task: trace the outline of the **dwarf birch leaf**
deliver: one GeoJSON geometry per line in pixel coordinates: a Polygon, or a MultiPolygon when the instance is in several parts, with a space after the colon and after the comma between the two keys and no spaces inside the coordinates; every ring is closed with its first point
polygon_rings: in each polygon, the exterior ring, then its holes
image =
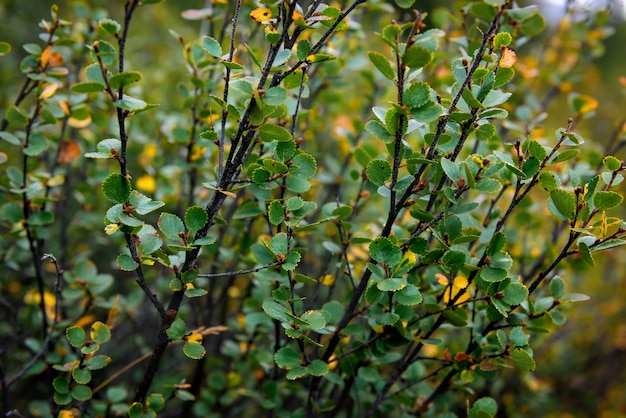
{"type": "Polygon", "coordinates": [[[186,327],[185,323],[182,319],[178,317],[174,321],[171,325],[166,332],[168,337],[172,340],[181,340],[186,332],[186,327]]]}
{"type": "Polygon", "coordinates": [[[74,386],[71,391],[72,398],[73,398],[78,401],[86,401],[92,398],[92,392],[90,388],[89,387],[85,385],[80,384],[75,386],[74,386]]]}
{"type": "Polygon", "coordinates": [[[321,376],[325,375],[329,372],[329,368],[327,363],[319,359],[314,359],[307,367],[307,372],[310,374],[314,376],[321,376]]]}
{"type": "Polygon", "coordinates": [[[571,220],[573,219],[575,214],[576,208],[576,198],[573,194],[561,189],[555,189],[550,192],[550,198],[555,207],[561,215],[563,215],[566,219],[571,220]]]}
{"type": "Polygon", "coordinates": [[[185,342],[183,349],[184,354],[189,358],[196,360],[203,358],[206,354],[206,350],[202,344],[190,342],[185,342]]]}
{"type": "Polygon", "coordinates": [[[263,142],[280,141],[288,141],[292,140],[292,136],[288,130],[280,126],[272,124],[265,124],[258,128],[259,136],[263,142]]]}
{"type": "Polygon", "coordinates": [[[528,298],[529,293],[527,288],[521,283],[512,283],[505,288],[503,292],[504,296],[503,301],[509,305],[514,306],[520,305],[522,303],[528,298]]]}
{"type": "Polygon", "coordinates": [[[402,57],[402,63],[410,68],[419,68],[423,67],[429,63],[432,59],[432,53],[424,47],[417,45],[413,45],[405,51],[402,57]]]}
{"type": "Polygon", "coordinates": [[[70,87],[70,91],[77,94],[88,93],[100,92],[104,90],[106,86],[98,82],[89,81],[75,84],[70,87]]]}
{"type": "Polygon", "coordinates": [[[384,237],[379,237],[370,243],[369,249],[369,253],[372,258],[378,262],[387,264],[393,267],[401,261],[402,256],[402,252],[399,247],[392,243],[391,239],[384,237]]]}
{"type": "Polygon", "coordinates": [[[274,356],[275,361],[277,366],[283,369],[292,369],[301,366],[301,359],[299,353],[291,347],[284,347],[278,350],[274,356]]]}
{"type": "Polygon", "coordinates": [[[127,178],[117,173],[112,173],[104,180],[101,187],[105,197],[110,201],[116,203],[125,203],[131,195],[131,185],[127,178]]]}
{"type": "Polygon", "coordinates": [[[218,41],[213,38],[205,35],[202,39],[202,46],[207,53],[212,56],[218,58],[223,55],[222,51],[221,46],[218,41]]]}
{"type": "Polygon", "coordinates": [[[66,329],[66,337],[68,341],[72,347],[79,348],[85,344],[86,340],[86,334],[84,330],[80,327],[72,326],[66,329]]]}
{"type": "Polygon", "coordinates": [[[393,80],[395,76],[394,72],[388,60],[381,54],[377,52],[370,51],[367,54],[370,60],[379,71],[388,79],[393,80]]]}
{"type": "Polygon", "coordinates": [[[274,225],[278,225],[282,223],[284,219],[285,212],[283,206],[281,202],[277,200],[275,200],[270,203],[268,210],[268,214],[270,222],[274,225]]]}
{"type": "Polygon", "coordinates": [[[407,284],[406,286],[398,291],[394,295],[394,299],[398,304],[407,306],[411,306],[416,305],[421,303],[423,299],[421,294],[418,288],[411,284],[407,284]]]}
{"type": "Polygon", "coordinates": [[[177,216],[173,214],[167,213],[162,213],[159,218],[158,222],[158,226],[162,233],[168,238],[172,240],[179,240],[180,238],[179,234],[183,234],[185,232],[185,228],[183,223],[181,219],[177,216]]]}
{"type": "Polygon", "coordinates": [[[116,261],[119,268],[124,271],[132,271],[136,270],[139,266],[139,265],[130,255],[126,254],[121,254],[117,257],[116,261]]]}
{"type": "Polygon", "coordinates": [[[366,170],[367,177],[371,182],[377,186],[381,186],[390,179],[392,174],[392,170],[390,164],[385,160],[376,159],[372,161],[367,165],[366,170]]]}
{"type": "Polygon", "coordinates": [[[510,355],[516,368],[523,371],[533,371],[536,366],[535,362],[531,356],[528,352],[520,348],[515,348],[510,355]]]}
{"type": "Polygon", "coordinates": [[[599,191],[595,193],[593,198],[593,202],[596,209],[601,211],[610,209],[617,206],[621,204],[623,200],[623,196],[616,192],[610,191],[599,191]]]}
{"type": "Polygon", "coordinates": [[[130,71],[128,72],[124,72],[116,74],[110,77],[109,82],[111,88],[116,89],[120,88],[120,87],[124,88],[132,85],[142,80],[143,77],[141,73],[136,71],[130,71]]]}
{"type": "Polygon", "coordinates": [[[195,205],[188,208],[185,213],[185,224],[190,231],[192,231],[192,234],[204,227],[208,220],[208,216],[205,209],[199,206],[195,205]]]}
{"type": "Polygon", "coordinates": [[[593,267],[595,264],[593,257],[589,249],[589,248],[585,242],[581,242],[579,241],[578,245],[578,249],[579,253],[584,261],[589,265],[593,267]]]}

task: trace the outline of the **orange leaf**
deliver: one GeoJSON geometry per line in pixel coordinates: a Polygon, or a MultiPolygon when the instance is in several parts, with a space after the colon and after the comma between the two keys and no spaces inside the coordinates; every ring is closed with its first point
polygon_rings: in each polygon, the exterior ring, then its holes
{"type": "Polygon", "coordinates": [[[79,145],[76,141],[70,140],[64,140],[61,144],[61,148],[59,154],[59,163],[63,164],[66,163],[70,163],[81,155],[81,149],[79,145]]]}
{"type": "Polygon", "coordinates": [[[517,59],[515,51],[512,50],[508,48],[504,47],[502,50],[502,55],[500,61],[500,67],[505,68],[512,68],[515,63],[517,59]]]}
{"type": "Polygon", "coordinates": [[[459,352],[455,355],[454,360],[456,362],[462,362],[470,359],[470,357],[467,353],[463,352],[459,352]]]}

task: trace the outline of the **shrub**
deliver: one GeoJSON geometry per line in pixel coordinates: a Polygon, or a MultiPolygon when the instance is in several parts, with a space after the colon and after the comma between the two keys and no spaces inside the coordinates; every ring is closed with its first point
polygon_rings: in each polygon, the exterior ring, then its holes
{"type": "Polygon", "coordinates": [[[596,112],[598,100],[569,90],[569,113],[554,134],[545,131],[549,102],[572,85],[582,60],[545,68],[531,56],[541,47],[549,61],[586,51],[596,55],[607,30],[606,11],[570,19],[550,46],[532,40],[546,25],[537,9],[502,0],[465,1],[460,13],[409,11],[414,1],[396,0],[399,13],[386,2],[358,0],[336,5],[313,1],[304,6],[295,1],[211,2],[206,9],[184,11],[183,18],[204,20],[202,36],[190,40],[172,31],[179,50],[156,51],[150,39],[133,39],[135,17],[159,1],[127,1],[120,19],[80,6],[71,20],[63,20],[54,5],[50,20],[41,22],[41,43],[23,45],[28,55],[21,61],[22,83],[2,122],[0,137],[5,142],[0,217],[2,221],[2,413],[20,416],[221,416],[234,414],[277,416],[496,416],[499,407],[488,387],[504,367],[529,372],[536,368],[530,337],[564,323],[567,304],[588,298],[565,290],[570,270],[593,264],[596,252],[624,245],[624,221],[612,215],[623,199],[614,189],[623,179],[624,162],[611,155],[619,149],[618,136],[601,155],[586,145],[576,125],[596,112]],[[185,61],[173,72],[165,63],[179,53],[185,61]],[[177,91],[167,90],[175,79],[177,91]]]}

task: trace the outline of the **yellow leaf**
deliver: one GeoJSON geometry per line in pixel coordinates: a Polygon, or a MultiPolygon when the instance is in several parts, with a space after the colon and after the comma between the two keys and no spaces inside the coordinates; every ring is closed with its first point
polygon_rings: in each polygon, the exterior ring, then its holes
{"type": "Polygon", "coordinates": [[[502,55],[500,61],[500,67],[505,68],[512,68],[515,63],[517,59],[515,51],[514,51],[506,47],[502,49],[502,55]]]}
{"type": "Polygon", "coordinates": [[[148,193],[153,193],[156,189],[156,181],[153,176],[147,175],[149,174],[145,174],[143,175],[137,179],[136,186],[137,188],[142,190],[148,193]]]}
{"type": "Polygon", "coordinates": [[[262,22],[266,21],[270,19],[272,15],[271,10],[267,8],[257,8],[250,13],[250,15],[254,20],[258,22],[262,22]]]}
{"type": "Polygon", "coordinates": [[[49,98],[54,95],[59,86],[58,84],[54,83],[46,83],[39,97],[40,100],[44,100],[49,98]]]}
{"type": "Polygon", "coordinates": [[[186,341],[190,343],[202,344],[203,338],[203,336],[199,333],[194,333],[186,337],[186,341]]]}
{"type": "Polygon", "coordinates": [[[117,224],[109,224],[105,226],[105,232],[107,235],[111,235],[119,230],[119,225],[117,224]]]}
{"type": "Polygon", "coordinates": [[[334,282],[335,280],[335,276],[331,274],[326,274],[320,278],[320,282],[322,285],[330,287],[334,282]]]}

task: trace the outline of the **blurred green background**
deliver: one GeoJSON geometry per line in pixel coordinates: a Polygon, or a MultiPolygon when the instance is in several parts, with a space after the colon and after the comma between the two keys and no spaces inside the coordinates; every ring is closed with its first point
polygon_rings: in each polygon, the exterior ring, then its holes
{"type": "MultiPolygon", "coordinates": [[[[588,417],[626,417],[626,267],[623,248],[596,258],[596,267],[592,269],[582,267],[576,277],[568,277],[568,289],[573,292],[587,293],[592,299],[570,310],[567,324],[545,338],[535,356],[538,360],[537,372],[525,376],[525,386],[513,385],[513,370],[510,377],[496,382],[491,390],[492,396],[498,396],[507,407],[501,416],[588,417]]],[[[204,7],[204,0],[165,1],[136,15],[135,29],[130,36],[128,56],[133,57],[129,64],[138,68],[153,67],[154,71],[145,71],[145,76],[152,78],[147,84],[158,83],[161,88],[145,92],[147,102],[161,103],[162,112],[178,107],[176,85],[183,63],[176,40],[168,31],[173,29],[189,41],[201,33],[201,22],[185,20],[181,16],[182,10],[204,7]],[[146,38],[151,42],[133,42],[136,37],[146,38]],[[142,44],[149,44],[151,49],[140,49],[142,44]]],[[[595,117],[581,121],[577,129],[587,140],[590,149],[601,149],[617,131],[617,139],[624,141],[624,129],[619,130],[619,122],[626,118],[626,25],[621,15],[615,13],[612,19],[613,34],[600,46],[594,61],[582,70],[582,77],[577,80],[576,90],[594,97],[600,102],[595,117]]],[[[1,0],[0,5],[0,40],[13,44],[13,51],[0,59],[0,111],[4,112],[8,104],[13,101],[23,80],[19,70],[19,62],[26,54],[19,45],[39,41],[37,24],[43,18],[48,18],[51,5],[58,4],[60,16],[71,20],[74,13],[99,8],[111,10],[111,17],[120,20],[124,2],[120,0],[64,1],[30,0],[1,0]]],[[[565,124],[569,116],[566,93],[552,100],[549,109],[551,116],[546,122],[545,131],[552,131],[565,124]]],[[[418,0],[415,7],[431,12],[436,8],[446,7],[457,10],[467,2],[418,0]]],[[[555,29],[549,25],[542,37],[549,42],[555,29]]],[[[620,148],[614,155],[622,160],[626,158],[625,149],[620,148]]],[[[557,16],[563,11],[552,7],[557,16]]],[[[558,25],[556,19],[548,18],[553,24],[558,25]]]]}

